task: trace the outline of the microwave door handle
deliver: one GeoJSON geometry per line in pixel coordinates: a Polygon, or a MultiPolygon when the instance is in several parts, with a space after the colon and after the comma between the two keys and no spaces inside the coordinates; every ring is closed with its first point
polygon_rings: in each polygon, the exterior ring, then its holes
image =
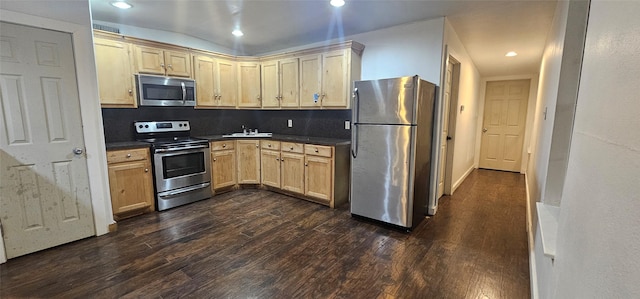
{"type": "Polygon", "coordinates": [[[184,82],[181,82],[182,92],[182,98],[183,106],[185,105],[186,101],[186,87],[184,82]]]}

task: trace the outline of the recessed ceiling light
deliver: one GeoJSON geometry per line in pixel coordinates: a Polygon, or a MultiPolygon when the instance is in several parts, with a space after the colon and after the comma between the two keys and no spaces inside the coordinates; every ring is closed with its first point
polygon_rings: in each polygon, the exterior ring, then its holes
{"type": "Polygon", "coordinates": [[[111,2],[110,4],[115,7],[122,9],[128,9],[132,7],[132,5],[126,2],[122,1],[114,1],[116,2],[111,2]]]}
{"type": "Polygon", "coordinates": [[[243,36],[243,32],[239,29],[236,29],[232,31],[232,34],[237,37],[239,37],[243,36]]]}
{"type": "Polygon", "coordinates": [[[512,51],[509,52],[504,55],[507,57],[513,57],[518,55],[516,52],[512,51]]]}
{"type": "Polygon", "coordinates": [[[345,1],[343,0],[331,0],[330,3],[332,6],[336,7],[340,7],[344,5],[345,3],[345,1]]]}

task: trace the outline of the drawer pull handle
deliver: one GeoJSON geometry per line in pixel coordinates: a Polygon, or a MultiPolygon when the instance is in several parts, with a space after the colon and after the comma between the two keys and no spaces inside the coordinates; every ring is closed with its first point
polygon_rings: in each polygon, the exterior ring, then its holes
{"type": "Polygon", "coordinates": [[[222,147],[225,148],[226,146],[226,144],[223,144],[222,147]]]}
{"type": "Polygon", "coordinates": [[[316,148],[315,151],[317,153],[320,151],[316,148]]]}
{"type": "Polygon", "coordinates": [[[131,154],[129,153],[125,156],[128,158],[132,157],[131,156],[131,154]]]}

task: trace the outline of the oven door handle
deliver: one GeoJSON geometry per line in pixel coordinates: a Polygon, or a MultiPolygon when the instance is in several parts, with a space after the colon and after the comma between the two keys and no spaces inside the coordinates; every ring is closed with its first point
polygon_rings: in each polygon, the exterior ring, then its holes
{"type": "Polygon", "coordinates": [[[195,149],[199,149],[206,148],[209,146],[207,145],[201,145],[197,146],[192,146],[175,148],[161,149],[155,149],[155,153],[173,152],[178,151],[190,150],[195,149]]]}
{"type": "Polygon", "coordinates": [[[200,184],[193,186],[192,186],[175,191],[164,193],[159,193],[158,196],[162,198],[165,198],[177,196],[177,195],[193,191],[200,189],[206,188],[210,186],[210,185],[209,181],[205,183],[200,184]]]}

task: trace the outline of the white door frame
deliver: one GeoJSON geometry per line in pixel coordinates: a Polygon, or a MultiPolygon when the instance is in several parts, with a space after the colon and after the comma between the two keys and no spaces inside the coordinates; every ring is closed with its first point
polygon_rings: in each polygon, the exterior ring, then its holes
{"type": "Polygon", "coordinates": [[[524,75],[490,77],[486,77],[481,80],[479,109],[478,113],[475,152],[474,168],[479,168],[479,163],[481,146],[482,132],[484,117],[483,119],[485,102],[487,82],[494,81],[517,80],[530,79],[528,104],[525,127],[525,131],[522,149],[522,155],[520,173],[524,174],[528,166],[530,156],[533,149],[530,148],[531,142],[531,131],[533,127],[533,118],[535,113],[539,74],[526,74],[524,75]]]}
{"type": "Polygon", "coordinates": [[[449,53],[447,64],[448,66],[449,60],[453,64],[450,101],[448,132],[448,136],[452,137],[451,141],[447,145],[447,154],[445,159],[444,184],[444,195],[452,195],[454,191],[452,179],[453,162],[456,138],[455,140],[457,123],[458,107],[458,99],[460,82],[459,81],[461,69],[461,62],[449,53]]]}
{"type": "MultiPolygon", "coordinates": [[[[29,15],[0,9],[2,20],[6,22],[70,33],[72,37],[76,69],[79,99],[86,153],[91,197],[95,227],[95,234],[99,236],[108,233],[108,226],[114,222],[111,207],[106,159],[106,151],[100,103],[97,82],[97,76],[93,46],[93,37],[91,25],[82,25],[29,15]]],[[[6,256],[3,238],[0,231],[0,263],[6,262],[6,256]]]]}

